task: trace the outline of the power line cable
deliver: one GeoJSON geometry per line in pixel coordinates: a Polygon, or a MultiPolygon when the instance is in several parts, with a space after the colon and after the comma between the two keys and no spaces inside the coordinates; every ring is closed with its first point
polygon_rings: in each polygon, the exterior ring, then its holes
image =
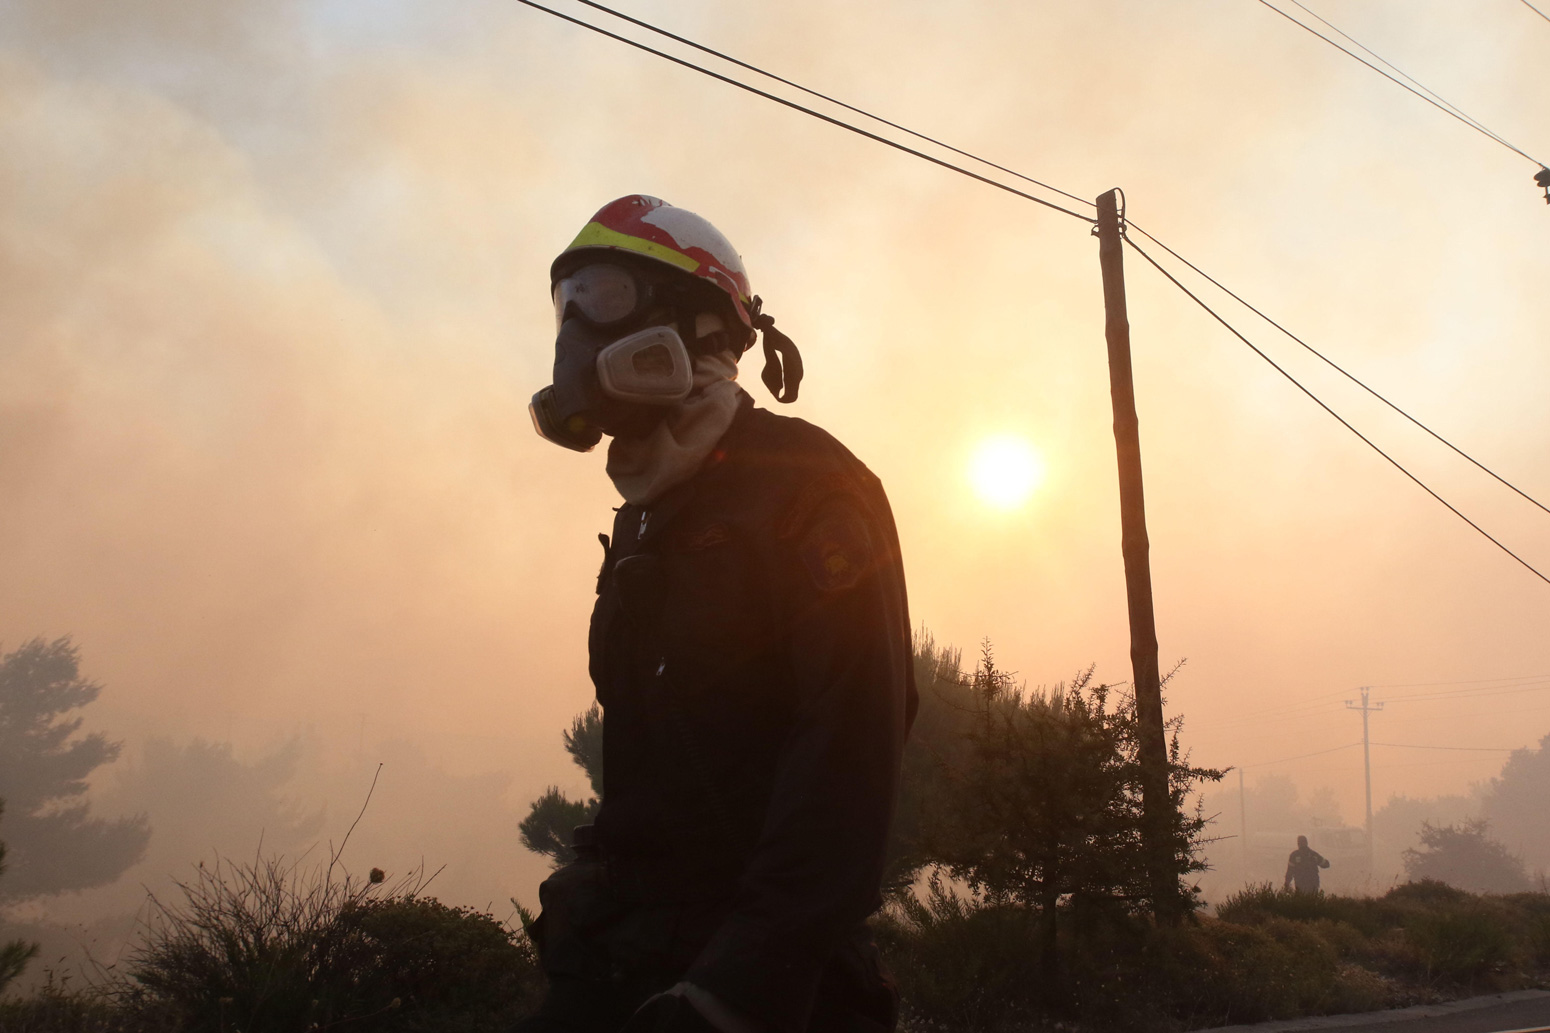
{"type": "Polygon", "coordinates": [[[1262,761],[1237,766],[1245,769],[1249,768],[1274,765],[1328,754],[1360,746],[1361,742],[1354,742],[1337,747],[1269,761],[1262,761]]]}
{"type": "Polygon", "coordinates": [[[1235,729],[1241,730],[1237,735],[1245,734],[1264,725],[1268,722],[1278,727],[1295,725],[1300,722],[1323,721],[1331,704],[1326,704],[1317,708],[1309,708],[1305,710],[1253,716],[1221,721],[1213,721],[1197,723],[1191,721],[1190,730],[1194,734],[1225,732],[1235,729]]]}
{"type": "Polygon", "coordinates": [[[1521,694],[1542,692],[1550,690],[1550,684],[1536,684],[1510,688],[1505,688],[1464,693],[1416,695],[1385,697],[1388,702],[1396,703],[1425,703],[1452,702],[1521,694]]]}
{"type": "Polygon", "coordinates": [[[1298,0],[1290,0],[1290,2],[1365,53],[1388,68],[1449,111],[1453,113],[1486,135],[1510,148],[1511,144],[1478,120],[1470,116],[1457,106],[1354,38],[1298,0]]]}
{"type": "Polygon", "coordinates": [[[1543,692],[1550,688],[1550,683],[1540,683],[1512,687],[1488,689],[1456,693],[1420,694],[1392,697],[1386,697],[1386,702],[1399,703],[1415,703],[1448,702],[1464,699],[1474,699],[1532,692],[1543,692]]]}
{"type": "Polygon", "coordinates": [[[828,102],[924,141],[1091,207],[1096,207],[1095,202],[1071,193],[928,135],[921,133],[827,94],[814,90],[755,65],[599,3],[594,0],[576,0],[580,3],[667,38],[828,102]]]}
{"type": "Polygon", "coordinates": [[[798,103],[666,52],[546,6],[533,0],[518,0],[523,4],[599,34],[741,89],[900,151],[917,157],[985,184],[1094,225],[1095,219],[919,150],[798,103]]]}
{"type": "Polygon", "coordinates": [[[1523,3],[1532,11],[1548,21],[1550,21],[1550,15],[1548,15],[1543,11],[1542,11],[1527,0],[1522,0],[1523,3]]]}
{"type": "Polygon", "coordinates": [[[1462,747],[1458,746],[1386,743],[1373,741],[1369,745],[1396,748],[1469,752],[1515,752],[1515,748],[1462,747]]]}
{"type": "MultiPolygon", "coordinates": [[[[1191,725],[1195,732],[1210,731],[1250,724],[1258,724],[1269,718],[1279,722],[1292,721],[1314,716],[1330,706],[1330,697],[1344,695],[1343,690],[1306,700],[1239,714],[1227,719],[1191,725]]],[[[1384,697],[1384,703],[1421,703],[1444,702],[1550,690],[1550,677],[1539,676],[1517,685],[1482,685],[1472,688],[1430,693],[1419,693],[1384,697]]],[[[1499,681],[1524,681],[1524,679],[1499,679],[1499,681]]],[[[1419,683],[1448,685],[1462,683],[1419,683]]],[[[1374,685],[1370,688],[1386,687],[1374,685]]]]}
{"type": "Polygon", "coordinates": [[[1345,690],[1339,692],[1253,711],[1242,712],[1224,720],[1212,721],[1200,724],[1192,724],[1192,729],[1197,732],[1252,723],[1257,724],[1268,718],[1282,721],[1312,715],[1323,711],[1333,703],[1333,698],[1345,695],[1345,690]]]}
{"type": "Polygon", "coordinates": [[[1368,688],[1425,688],[1441,686],[1478,686],[1508,682],[1520,682],[1550,680],[1550,674],[1535,674],[1486,679],[1477,679],[1420,683],[1401,683],[1369,684],[1368,688]]]}
{"type": "Polygon", "coordinates": [[[1346,378],[1420,429],[1486,474],[1544,512],[1550,515],[1550,508],[1482,463],[1314,347],[1274,319],[1132,221],[1128,226],[1145,236],[1172,256],[1346,378]]]}
{"type": "MultiPolygon", "coordinates": [[[[1470,695],[1482,693],[1532,689],[1550,686],[1550,676],[1541,675],[1512,679],[1502,679],[1484,682],[1456,683],[1456,687],[1448,687],[1440,688],[1426,685],[1404,686],[1392,686],[1427,690],[1390,698],[1412,698],[1442,696],[1470,695]]],[[[1368,688],[1381,688],[1373,685],[1368,688]]],[[[1440,683],[1445,686],[1450,683],[1440,683]]]]}
{"type": "Polygon", "coordinates": [[[1422,92],[1425,88],[1418,89],[1375,64],[1353,51],[1343,46],[1335,40],[1321,33],[1316,29],[1266,0],[1257,0],[1260,4],[1280,15],[1284,18],[1351,57],[1357,61],[1447,114],[1479,132],[1517,154],[1543,167],[1544,163],[1535,158],[1503,138],[1489,130],[1477,121],[1437,98],[1428,95],[1431,91],[1422,92]]]}
{"type": "Polygon", "coordinates": [[[1429,495],[1541,580],[1550,585],[1550,577],[1541,572],[1444,499],[1374,442],[1363,434],[1265,353],[1166,270],[1132,240],[1126,237],[1125,241],[1167,279],[1302,392],[1429,495]]]}

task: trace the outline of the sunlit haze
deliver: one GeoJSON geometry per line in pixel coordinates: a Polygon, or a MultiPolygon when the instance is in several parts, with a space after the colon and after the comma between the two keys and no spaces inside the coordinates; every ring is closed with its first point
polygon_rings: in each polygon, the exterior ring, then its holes
{"type": "Polygon", "coordinates": [[[1044,480],[1044,469],[1042,460],[1026,440],[1014,436],[1004,435],[986,439],[975,448],[970,464],[969,479],[978,498],[996,509],[1009,510],[1021,507],[1044,480]]]}
{"type": "MultiPolygon", "coordinates": [[[[618,502],[599,450],[583,456],[538,439],[525,409],[554,363],[548,265],[601,203],[639,191],[700,212],[735,243],[767,311],[800,347],[807,372],[796,404],[776,403],[760,382],[761,350],[743,357],[740,380],[759,405],[825,427],[867,464],[887,488],[902,542],[912,623],[972,657],[988,637],[1000,664],[1030,686],[1051,685],[1091,666],[1109,683],[1131,678],[1102,288],[1090,226],[512,3],[342,0],[13,0],[0,6],[0,647],[70,634],[102,696],[80,716],[125,747],[89,787],[95,815],[147,813],[154,833],[146,860],[113,885],[36,904],[36,917],[65,921],[132,912],[144,892],[213,851],[297,850],[343,836],[384,765],[345,861],[400,872],[424,860],[443,900],[480,906],[533,903],[547,863],[520,846],[515,825],[545,787],[587,792],[560,734],[592,699],[585,649],[601,548],[618,502]],[[224,825],[201,824],[197,787],[148,789],[158,765],[199,738],[254,766],[291,748],[276,792],[319,822],[285,837],[222,802],[224,825]]],[[[625,10],[1087,198],[1122,186],[1130,218],[1537,499],[1550,502],[1550,214],[1528,163],[1249,0],[872,0],[767,4],[626,0],[625,10]]],[[[1195,763],[1244,767],[1247,786],[1285,775],[1334,822],[1362,823],[1361,719],[1342,702],[1375,685],[1373,796],[1464,794],[1550,730],[1550,588],[1425,494],[1128,250],[1124,255],[1161,667],[1187,659],[1166,690],[1195,763]],[[1462,696],[1494,679],[1519,679],[1515,695],[1462,696]]],[[[1319,11],[1533,155],[1550,155],[1550,26],[1517,1],[1352,0],[1319,11]]],[[[1361,431],[1530,563],[1550,574],[1550,518],[1199,280],[1188,284],[1361,431]]],[[[1237,796],[1211,803],[1234,834],[1237,796]]],[[[1089,205],[1016,183],[1082,213],[1089,205]]]]}

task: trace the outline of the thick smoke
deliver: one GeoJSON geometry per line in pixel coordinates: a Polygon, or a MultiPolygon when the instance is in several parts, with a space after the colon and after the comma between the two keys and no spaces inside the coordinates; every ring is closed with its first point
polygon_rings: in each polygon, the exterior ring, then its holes
{"type": "MultiPolygon", "coordinates": [[[[770,310],[803,346],[810,374],[796,412],[836,431],[889,485],[904,540],[915,615],[947,642],[993,639],[1004,662],[1034,683],[1098,661],[1100,678],[1129,675],[1096,255],[1086,227],[509,5],[23,0],[0,10],[0,610],[0,644],[71,633],[104,693],[88,724],[127,741],[122,771],[105,770],[96,803],[104,813],[150,813],[154,867],[197,862],[192,850],[304,849],[348,828],[381,761],[382,780],[352,844],[361,865],[448,867],[435,888],[458,904],[529,900],[545,866],[516,845],[515,820],[547,783],[578,781],[558,732],[589,700],[584,643],[597,543],[616,501],[596,458],[561,454],[532,435],[523,407],[550,364],[544,275],[552,255],[603,200],[641,189],[704,212],[736,241],[770,310]],[[1009,519],[982,512],[962,485],[968,451],[984,433],[1029,435],[1049,460],[1050,480],[1032,508],[1009,519]],[[176,762],[263,770],[279,817],[189,839],[198,802],[152,774],[176,762]]],[[[1542,211],[1520,162],[1259,12],[1217,0],[1175,5],[1072,3],[785,5],[748,9],[657,2],[632,9],[1087,195],[1122,184],[1132,216],[1542,494],[1549,491],[1542,211]]],[[[1397,476],[1131,256],[1127,256],[1162,652],[1192,659],[1173,692],[1201,762],[1226,764],[1341,745],[1357,733],[1338,699],[1289,721],[1244,716],[1371,682],[1418,682],[1550,671],[1542,588],[1397,476]]],[[[1439,71],[1439,88],[1531,138],[1550,131],[1528,99],[1550,56],[1499,12],[1454,25],[1446,5],[1366,4],[1351,30],[1439,71]]],[[[1539,563],[1550,562],[1537,518],[1450,461],[1281,340],[1274,354],[1539,563]]],[[[1384,741],[1518,746],[1544,732],[1545,711],[1389,710],[1384,741]]],[[[1501,760],[1378,769],[1377,796],[1455,793],[1501,760]]],[[[1317,773],[1347,819],[1360,812],[1360,770],[1346,753],[1317,773]]],[[[129,904],[117,891],[47,905],[76,920],[129,904]]]]}

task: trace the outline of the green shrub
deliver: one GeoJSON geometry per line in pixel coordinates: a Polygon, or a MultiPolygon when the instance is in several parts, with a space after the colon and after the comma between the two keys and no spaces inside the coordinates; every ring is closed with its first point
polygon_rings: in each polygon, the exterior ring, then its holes
{"type": "Polygon", "coordinates": [[[1515,961],[1529,970],[1550,970],[1550,892],[1525,892],[1496,897],[1497,906],[1507,921],[1516,946],[1515,961]]]}
{"type": "Polygon", "coordinates": [[[399,897],[350,904],[340,916],[340,924],[362,938],[362,957],[369,965],[359,983],[363,1011],[394,1017],[381,1027],[407,1031],[481,1030],[509,1026],[537,1006],[541,985],[536,955],[529,940],[491,916],[468,908],[454,908],[429,898],[399,897]]]}
{"type": "Polygon", "coordinates": [[[1391,981],[1363,966],[1354,964],[1341,964],[1337,982],[1327,1010],[1329,1014],[1366,1012],[1392,1007],[1396,1004],[1394,987],[1391,981]]]}
{"type": "Polygon", "coordinates": [[[1352,925],[1327,919],[1307,923],[1270,915],[1250,925],[1207,918],[1175,928],[1158,928],[1122,908],[1068,902],[1057,968],[1052,974],[1038,964],[1043,935],[1037,914],[1027,908],[957,896],[934,885],[924,900],[898,899],[878,929],[879,941],[899,981],[912,1029],[973,1033],[1038,1028],[1060,1018],[1094,1030],[1157,1030],[1216,1025],[1383,1007],[1391,990],[1381,977],[1341,960],[1345,953],[1360,953],[1367,941],[1352,925]]]}
{"type": "Polygon", "coordinates": [[[1389,902],[1415,904],[1427,907],[1435,907],[1441,905],[1455,905],[1470,899],[1472,895],[1468,892],[1437,880],[1424,878],[1396,886],[1387,893],[1383,899],[1389,902]]]}
{"type": "Polygon", "coordinates": [[[1405,939],[1428,978],[1453,983],[1470,983],[1494,968],[1505,965],[1511,954],[1511,938],[1502,917],[1479,906],[1418,914],[1405,927],[1405,939]]]}
{"type": "Polygon", "coordinates": [[[1525,953],[1529,964],[1535,967],[1550,967],[1550,914],[1532,914],[1527,921],[1527,934],[1525,938],[1525,953]]]}
{"type": "Polygon", "coordinates": [[[1303,893],[1275,888],[1270,882],[1248,886],[1224,900],[1216,909],[1217,918],[1225,922],[1257,926],[1272,918],[1281,918],[1302,921],[1321,919],[1337,920],[1344,917],[1338,899],[1322,893],[1303,893]]]}
{"type": "Polygon", "coordinates": [[[1326,894],[1322,892],[1310,894],[1276,888],[1267,882],[1247,887],[1223,901],[1216,909],[1216,915],[1220,920],[1245,924],[1258,924],[1272,917],[1311,922],[1323,920],[1344,923],[1369,938],[1399,924],[1401,909],[1388,902],[1388,898],[1357,898],[1326,894]]]}
{"type": "Polygon", "coordinates": [[[1059,901],[1062,916],[1054,969],[1039,964],[1047,931],[1032,908],[982,895],[961,897],[934,884],[923,900],[900,897],[879,927],[879,941],[900,982],[912,1029],[973,1033],[1045,1028],[1057,1020],[1072,1021],[1085,1030],[1140,1033],[1379,1009],[1426,996],[1470,991],[1482,983],[1496,990],[1541,984],[1550,965],[1550,894],[1474,895],[1434,881],[1399,886],[1379,899],[1290,893],[1265,885],[1247,887],[1218,906],[1217,914],[1171,928],[1157,928],[1120,900],[1071,896],[1059,901]]]}
{"type": "Polygon", "coordinates": [[[1371,953],[1369,938],[1355,926],[1346,920],[1320,918],[1310,924],[1313,931],[1335,951],[1337,957],[1343,960],[1369,957],[1371,953]]]}
{"type": "Polygon", "coordinates": [[[894,898],[889,909],[874,921],[875,936],[900,986],[906,1027],[915,1030],[949,1030],[953,1033],[975,1033],[1008,1029],[1042,1011],[1041,991],[1048,989],[1037,976],[1040,939],[1039,917],[1026,909],[1009,905],[988,905],[958,896],[934,880],[925,901],[906,894],[894,898]]]}
{"type": "Polygon", "coordinates": [[[1152,954],[1160,971],[1171,973],[1168,982],[1175,1012],[1187,1018],[1208,1018],[1220,1024],[1287,1018],[1326,1010],[1335,995],[1339,972],[1335,949],[1304,924],[1273,916],[1255,926],[1206,920],[1196,927],[1160,932],[1152,954]]]}

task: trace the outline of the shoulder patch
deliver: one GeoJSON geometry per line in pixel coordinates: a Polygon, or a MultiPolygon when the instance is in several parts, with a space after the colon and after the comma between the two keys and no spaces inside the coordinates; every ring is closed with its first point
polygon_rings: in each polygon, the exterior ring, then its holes
{"type": "Polygon", "coordinates": [[[865,522],[850,506],[836,508],[816,521],[802,538],[799,551],[803,563],[815,586],[822,592],[841,591],[855,586],[873,565],[873,545],[865,522]]]}
{"type": "Polygon", "coordinates": [[[848,496],[859,504],[863,501],[853,478],[839,471],[831,471],[808,481],[799,492],[784,514],[777,529],[778,537],[790,538],[803,528],[823,504],[836,495],[848,496]]]}
{"type": "Polygon", "coordinates": [[[702,525],[681,536],[679,544],[683,552],[700,552],[731,541],[732,535],[726,523],[717,521],[702,525]]]}

